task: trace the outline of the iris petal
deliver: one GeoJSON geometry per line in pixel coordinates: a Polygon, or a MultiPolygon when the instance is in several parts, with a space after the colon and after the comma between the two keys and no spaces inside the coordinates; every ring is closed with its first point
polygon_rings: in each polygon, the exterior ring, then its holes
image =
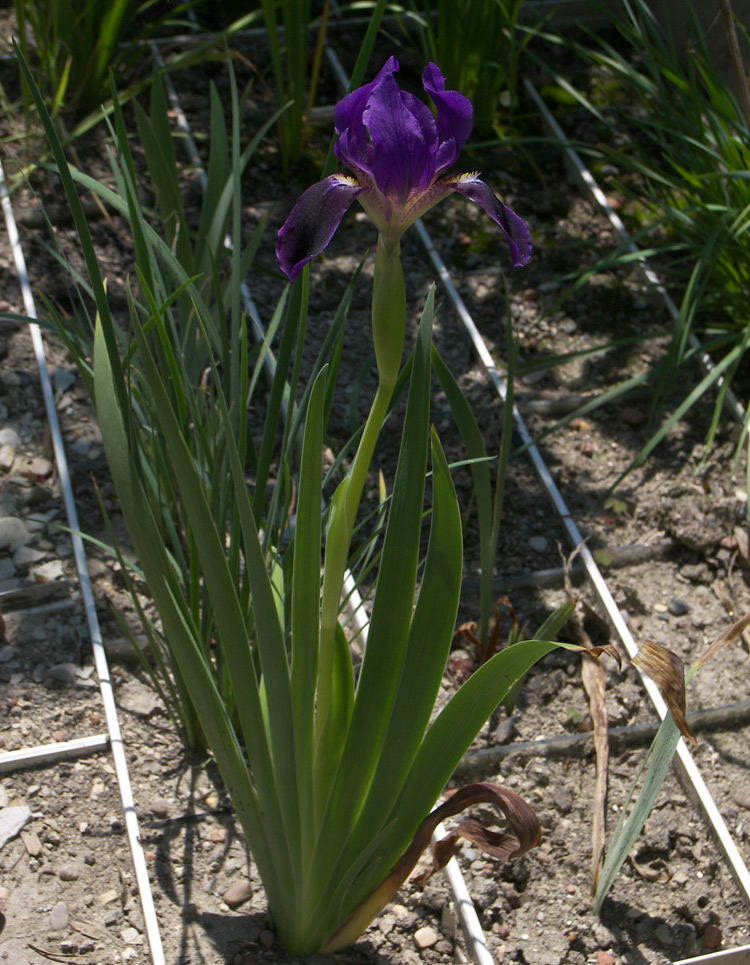
{"type": "Polygon", "coordinates": [[[531,256],[532,248],[530,233],[525,221],[497,198],[487,184],[473,174],[466,174],[440,182],[451,189],[460,193],[481,206],[502,229],[506,235],[515,267],[520,267],[526,264],[531,256]]]}
{"type": "Polygon", "coordinates": [[[278,235],[276,253],[282,270],[293,281],[304,265],[326,248],[346,211],[353,201],[365,188],[352,178],[335,174],[307,189],[300,197],[278,235]]]}
{"type": "Polygon", "coordinates": [[[438,136],[434,117],[428,106],[414,96],[401,90],[393,75],[385,78],[380,86],[372,92],[365,109],[363,120],[369,131],[372,142],[372,172],[378,188],[397,207],[404,204],[410,194],[421,192],[429,186],[434,176],[434,155],[438,145],[438,136]]]}
{"type": "Polygon", "coordinates": [[[335,127],[338,139],[334,149],[337,157],[351,169],[358,172],[362,170],[372,175],[368,160],[369,152],[369,137],[364,118],[365,109],[372,94],[382,85],[385,80],[399,69],[399,63],[392,55],[386,62],[373,81],[351,92],[336,104],[334,115],[335,127]]]}
{"type": "Polygon", "coordinates": [[[437,111],[437,129],[440,145],[436,159],[436,167],[435,174],[439,173],[453,163],[471,134],[473,123],[473,107],[469,99],[457,91],[446,91],[444,76],[436,64],[430,63],[424,70],[422,79],[424,88],[435,104],[437,111]]]}

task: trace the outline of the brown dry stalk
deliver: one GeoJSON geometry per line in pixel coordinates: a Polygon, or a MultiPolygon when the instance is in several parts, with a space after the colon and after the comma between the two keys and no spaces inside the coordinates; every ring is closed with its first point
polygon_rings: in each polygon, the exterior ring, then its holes
{"type": "Polygon", "coordinates": [[[606,679],[604,671],[599,661],[587,654],[582,654],[582,680],[589,699],[590,712],[593,724],[593,734],[596,762],[596,774],[593,811],[591,825],[592,855],[592,894],[596,892],[603,860],[605,841],[605,823],[608,774],[609,743],[608,738],[608,722],[605,699],[606,687],[606,679]]]}
{"type": "Polygon", "coordinates": [[[739,91],[740,102],[746,123],[750,129],[750,91],[748,87],[748,80],[741,54],[730,0],[720,0],[721,12],[730,55],[739,91]]]}

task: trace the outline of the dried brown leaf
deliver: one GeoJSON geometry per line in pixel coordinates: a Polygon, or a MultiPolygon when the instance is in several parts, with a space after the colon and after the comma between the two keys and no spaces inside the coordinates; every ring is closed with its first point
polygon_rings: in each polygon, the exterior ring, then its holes
{"type": "Polygon", "coordinates": [[[647,639],[632,662],[639,669],[653,679],[659,687],[677,726],[684,737],[695,744],[698,740],[686,721],[686,697],[684,677],[684,667],[680,658],[665,647],[647,639]]]}
{"type": "Polygon", "coordinates": [[[605,839],[605,824],[609,753],[608,734],[608,719],[606,709],[606,680],[603,668],[598,661],[584,653],[582,663],[582,676],[584,687],[589,697],[590,712],[593,723],[593,732],[596,760],[596,775],[593,805],[591,813],[592,869],[592,894],[596,892],[603,862],[605,839]]]}
{"type": "Polygon", "coordinates": [[[695,666],[695,671],[722,649],[734,641],[743,634],[750,624],[750,614],[746,614],[745,616],[733,624],[718,637],[698,659],[695,666]]]}
{"type": "Polygon", "coordinates": [[[460,839],[464,837],[486,853],[503,861],[518,857],[541,842],[541,829],[534,810],[518,795],[509,789],[487,782],[467,785],[456,791],[445,803],[434,809],[421,825],[411,847],[419,846],[418,840],[426,835],[428,841],[438,824],[446,818],[460,813],[474,804],[491,804],[503,812],[514,833],[498,832],[486,828],[476,820],[468,819],[463,821],[452,831],[437,842],[434,849],[432,868],[412,880],[421,887],[437,871],[444,867],[453,855],[460,839]]]}
{"type": "Polygon", "coordinates": [[[750,540],[746,528],[742,526],[735,526],[733,533],[737,543],[737,548],[740,555],[745,563],[750,562],[750,540]]]}
{"type": "Polygon", "coordinates": [[[484,850],[504,861],[521,855],[541,842],[541,827],[533,809],[515,792],[497,785],[482,782],[464,786],[455,791],[445,802],[433,810],[420,824],[410,845],[378,887],[359,905],[322,948],[324,952],[336,951],[348,946],[392,898],[414,868],[421,855],[429,845],[434,831],[443,820],[456,815],[475,804],[490,804],[502,811],[511,827],[512,834],[490,831],[474,820],[463,821],[456,829],[438,842],[434,851],[432,868],[416,879],[422,885],[450,860],[460,837],[465,837],[484,850]]]}

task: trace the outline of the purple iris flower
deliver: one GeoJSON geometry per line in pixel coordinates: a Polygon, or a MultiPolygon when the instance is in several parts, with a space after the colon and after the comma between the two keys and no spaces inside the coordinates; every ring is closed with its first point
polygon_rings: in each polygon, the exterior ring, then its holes
{"type": "Polygon", "coordinates": [[[357,175],[356,179],[342,174],[334,174],[304,191],[278,235],[277,256],[282,269],[292,281],[305,264],[325,249],[349,206],[357,197],[389,247],[396,244],[407,227],[449,193],[457,192],[478,203],[505,232],[515,267],[528,262],[532,249],[529,231],[525,222],[495,196],[491,188],[474,173],[439,177],[457,158],[470,134],[473,122],[473,107],[468,98],[458,92],[445,90],[445,77],[433,62],[424,69],[422,81],[436,108],[436,117],[423,101],[401,89],[393,76],[400,64],[391,56],[374,80],[344,97],[335,108],[336,156],[357,175]]]}

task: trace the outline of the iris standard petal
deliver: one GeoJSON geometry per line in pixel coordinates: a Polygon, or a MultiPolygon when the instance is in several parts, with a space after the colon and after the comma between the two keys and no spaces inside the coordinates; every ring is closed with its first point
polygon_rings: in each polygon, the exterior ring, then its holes
{"type": "Polygon", "coordinates": [[[436,124],[440,145],[436,159],[436,175],[453,163],[471,134],[473,123],[473,107],[469,99],[457,91],[446,91],[444,77],[437,64],[431,63],[424,70],[422,78],[424,88],[435,104],[437,111],[436,124]]]}
{"type": "Polygon", "coordinates": [[[326,248],[346,211],[353,201],[365,188],[352,178],[339,174],[335,174],[305,190],[279,232],[276,251],[280,266],[286,275],[293,281],[304,265],[326,248]]]}
{"type": "Polygon", "coordinates": [[[372,94],[387,78],[399,70],[399,63],[392,55],[386,62],[373,81],[349,93],[337,103],[334,114],[335,128],[338,138],[335,148],[336,155],[342,162],[355,171],[364,170],[371,173],[368,161],[370,138],[365,125],[364,116],[365,109],[372,94]]]}
{"type": "Polygon", "coordinates": [[[526,264],[531,256],[532,248],[530,233],[525,221],[497,198],[489,186],[474,174],[465,174],[452,178],[439,182],[452,190],[456,191],[480,205],[502,229],[506,235],[515,267],[520,267],[526,264]]]}
{"type": "Polygon", "coordinates": [[[372,173],[378,188],[396,208],[403,205],[410,195],[425,190],[434,178],[434,157],[438,144],[437,130],[434,118],[428,106],[414,96],[402,90],[391,74],[371,94],[364,112],[364,120],[372,141],[372,173]]]}

